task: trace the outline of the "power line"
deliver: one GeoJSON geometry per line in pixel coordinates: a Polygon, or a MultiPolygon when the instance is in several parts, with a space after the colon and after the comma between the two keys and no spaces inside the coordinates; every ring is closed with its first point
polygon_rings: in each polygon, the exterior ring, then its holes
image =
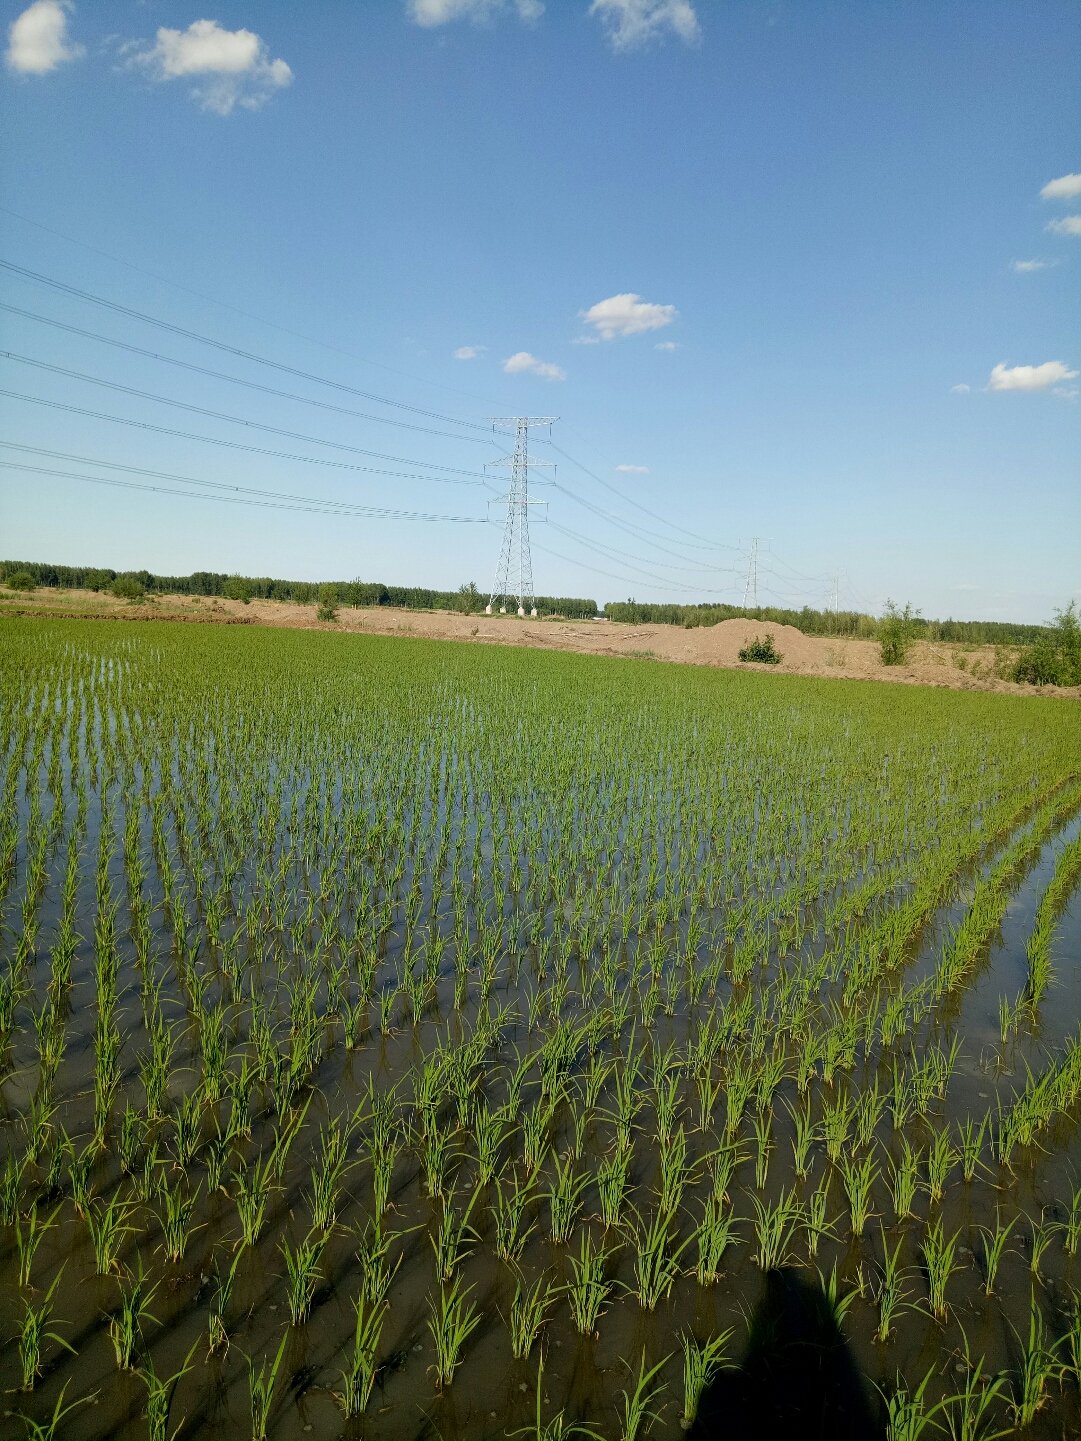
{"type": "Polygon", "coordinates": [[[315,383],[442,422],[482,430],[487,428],[478,422],[463,420],[385,397],[284,364],[239,347],[233,346],[78,288],[56,279],[0,259],[0,268],[27,279],[141,322],[146,323],[239,357],[315,383]]]}
{"type": "Polygon", "coordinates": [[[6,389],[0,387],[0,395],[65,412],[108,422],[152,433],[186,439],[252,454],[358,473],[384,475],[394,478],[444,484],[481,485],[488,489],[492,488],[486,480],[474,481],[388,470],[383,468],[280,451],[272,448],[255,446],[219,437],[211,437],[149,422],[136,420],[6,389]]]}
{"type": "Polygon", "coordinates": [[[277,397],[287,399],[343,415],[424,434],[448,438],[456,441],[485,445],[489,442],[480,436],[460,435],[392,418],[359,411],[295,393],[282,390],[165,355],[8,304],[0,301],[1,310],[146,358],[277,397]]]}
{"type": "Polygon", "coordinates": [[[457,476],[471,477],[467,483],[484,485],[488,483],[464,469],[377,452],[340,442],[331,441],[231,415],[135,388],[8,351],[0,351],[0,357],[66,377],[97,385],[114,391],[222,421],[304,442],[323,446],[398,464],[419,465],[457,476]]]}
{"type": "MultiPolygon", "coordinates": [[[[118,488],[156,493],[174,497],[213,501],[244,506],[331,515],[346,518],[371,519],[404,519],[428,522],[448,522],[468,524],[489,524],[487,517],[469,517],[413,512],[384,507],[367,507],[360,505],[345,507],[339,504],[288,504],[278,501],[256,499],[252,496],[219,495],[179,490],[138,482],[95,476],[88,476],[56,469],[29,465],[25,462],[0,460],[0,467],[118,488]]],[[[211,487],[218,483],[187,479],[189,483],[211,487]]],[[[242,487],[224,487],[238,490],[242,487]]]]}
{"type": "MultiPolygon", "coordinates": [[[[636,556],[588,538],[571,529],[549,519],[548,524],[550,528],[582,545],[619,563],[633,566],[637,562],[643,562],[647,565],[654,564],[648,557],[636,556]]],[[[662,569],[691,571],[706,570],[713,574],[726,573],[736,573],[732,568],[706,567],[702,566],[680,567],[664,566],[662,562],[662,569]]],[[[643,575],[668,583],[666,579],[651,572],[641,571],[643,575]]]]}

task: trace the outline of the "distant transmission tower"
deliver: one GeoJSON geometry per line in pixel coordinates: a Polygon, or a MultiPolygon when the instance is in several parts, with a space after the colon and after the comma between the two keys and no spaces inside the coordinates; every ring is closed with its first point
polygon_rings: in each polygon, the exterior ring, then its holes
{"type": "Polygon", "coordinates": [[[758,604],[757,593],[758,553],[759,537],[753,537],[751,541],[751,548],[748,560],[748,569],[743,603],[745,607],[757,608],[758,604]]]}
{"type": "Polygon", "coordinates": [[[493,430],[514,431],[516,439],[513,454],[491,464],[510,466],[508,491],[494,503],[507,505],[507,514],[494,588],[485,613],[491,615],[496,604],[501,615],[513,604],[519,616],[536,616],[529,535],[529,507],[542,502],[531,501],[528,494],[529,470],[545,463],[531,462],[528,457],[528,434],[531,427],[550,426],[557,417],[492,418],[493,430]]]}

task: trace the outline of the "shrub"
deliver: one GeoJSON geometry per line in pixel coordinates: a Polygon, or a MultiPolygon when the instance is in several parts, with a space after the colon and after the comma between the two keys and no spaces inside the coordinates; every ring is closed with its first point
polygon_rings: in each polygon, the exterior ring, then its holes
{"type": "Polygon", "coordinates": [[[885,611],[878,628],[882,663],[887,666],[904,664],[916,632],[920,612],[907,602],[902,610],[891,600],[887,600],[885,611]]]}
{"type": "Polygon", "coordinates": [[[764,638],[756,635],[750,643],[739,650],[738,657],[741,662],[753,662],[769,664],[779,664],[784,657],[776,650],[772,633],[767,633],[764,638]]]}
{"type": "Polygon", "coordinates": [[[251,586],[247,579],[239,575],[230,575],[225,579],[222,592],[224,598],[241,601],[245,604],[249,604],[251,599],[251,586]]]}
{"type": "Polygon", "coordinates": [[[134,602],[143,598],[145,594],[145,588],[142,582],[134,575],[121,575],[116,578],[111,587],[112,594],[116,597],[134,602]]]}
{"type": "Polygon", "coordinates": [[[337,620],[338,612],[338,595],[336,586],[332,584],[324,584],[319,587],[318,594],[318,620],[326,622],[333,622],[337,620]]]}
{"type": "Polygon", "coordinates": [[[20,570],[13,573],[6,578],[6,584],[11,590],[25,592],[33,592],[36,587],[34,579],[30,572],[25,570],[20,570]]]}
{"type": "Polygon", "coordinates": [[[1057,611],[1052,626],[1052,633],[1041,637],[1032,645],[1024,650],[1018,660],[1013,676],[1015,680],[1029,684],[1066,686],[1081,685],[1081,623],[1076,602],[1071,601],[1064,610],[1057,611]]]}

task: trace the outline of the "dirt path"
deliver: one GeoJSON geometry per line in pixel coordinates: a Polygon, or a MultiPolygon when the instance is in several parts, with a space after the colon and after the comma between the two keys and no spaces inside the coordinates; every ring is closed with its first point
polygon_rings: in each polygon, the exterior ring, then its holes
{"type": "Polygon", "coordinates": [[[161,596],[136,605],[93,592],[40,590],[30,595],[3,595],[0,613],[137,620],[160,619],[268,626],[457,640],[470,643],[502,644],[719,667],[735,667],[838,678],[863,679],[1027,695],[1044,694],[1081,698],[1081,688],[1040,690],[996,677],[997,648],[942,642],[916,642],[908,665],[884,668],[876,641],[808,636],[791,627],[736,619],[693,629],[657,624],[631,624],[604,620],[586,621],[523,620],[513,616],[468,616],[452,612],[341,608],[337,623],[319,623],[314,606],[256,600],[248,604],[216,598],[161,596]],[[742,667],[737,653],[751,638],[771,633],[783,661],[777,666],[742,667]]]}

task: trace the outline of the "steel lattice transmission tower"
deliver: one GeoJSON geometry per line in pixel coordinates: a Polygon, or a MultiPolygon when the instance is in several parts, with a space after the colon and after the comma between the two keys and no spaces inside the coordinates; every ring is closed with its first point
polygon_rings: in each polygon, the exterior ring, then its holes
{"type": "Polygon", "coordinates": [[[536,616],[529,535],[529,507],[544,503],[529,499],[529,471],[546,462],[529,461],[528,440],[530,427],[550,426],[557,417],[492,418],[493,430],[515,433],[514,453],[490,464],[511,467],[507,492],[492,503],[506,505],[507,513],[494,588],[486,608],[486,614],[492,614],[495,606],[503,615],[513,603],[519,616],[536,616]]]}

